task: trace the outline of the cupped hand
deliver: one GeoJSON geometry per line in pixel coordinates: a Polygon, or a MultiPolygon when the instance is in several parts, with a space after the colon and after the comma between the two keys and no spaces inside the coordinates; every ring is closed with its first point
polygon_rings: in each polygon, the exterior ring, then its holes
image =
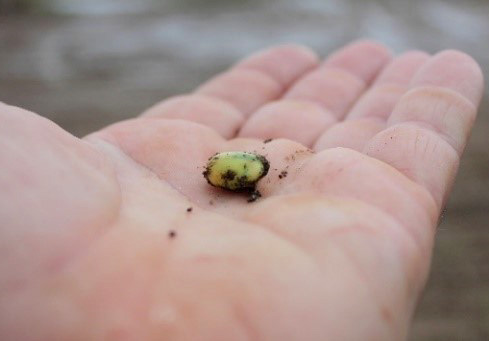
{"type": "Polygon", "coordinates": [[[293,45],[278,46],[251,56],[201,86],[194,93],[167,99],[132,120],[117,123],[80,140],[67,133],[53,123],[30,112],[2,104],[0,112],[0,339],[10,340],[404,340],[417,299],[427,277],[437,219],[444,204],[475,117],[484,82],[478,65],[464,53],[446,50],[433,56],[414,50],[393,58],[386,48],[374,42],[359,41],[338,50],[321,63],[310,49],[293,45]],[[270,161],[270,172],[257,184],[263,198],[249,204],[245,195],[210,187],[201,173],[209,156],[222,151],[248,151],[263,155],[270,161]]]}

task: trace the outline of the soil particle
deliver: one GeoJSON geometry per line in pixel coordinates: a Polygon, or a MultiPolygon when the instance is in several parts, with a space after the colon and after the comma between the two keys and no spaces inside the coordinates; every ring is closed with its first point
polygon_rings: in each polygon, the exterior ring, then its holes
{"type": "Polygon", "coordinates": [[[255,190],[251,192],[249,198],[247,200],[248,203],[250,203],[255,201],[262,196],[261,193],[257,190],[255,190]]]}
{"type": "Polygon", "coordinates": [[[284,170],[277,176],[281,179],[287,177],[288,173],[286,170],[284,170]]]}
{"type": "Polygon", "coordinates": [[[309,153],[314,153],[314,151],[313,150],[308,148],[309,149],[305,149],[297,150],[295,152],[296,154],[309,153]]]}

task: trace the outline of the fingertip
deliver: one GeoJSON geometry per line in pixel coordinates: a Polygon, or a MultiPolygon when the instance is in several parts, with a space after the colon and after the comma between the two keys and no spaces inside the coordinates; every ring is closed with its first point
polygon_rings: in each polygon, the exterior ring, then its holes
{"type": "Polygon", "coordinates": [[[436,54],[424,65],[421,68],[415,76],[412,82],[413,86],[424,86],[429,85],[447,88],[455,91],[467,98],[474,104],[478,105],[482,96],[484,85],[483,73],[478,63],[469,55],[463,52],[456,50],[445,50],[436,54]]]}
{"type": "Polygon", "coordinates": [[[282,53],[288,55],[292,55],[297,56],[301,58],[305,61],[309,61],[311,63],[318,63],[320,59],[316,52],[308,46],[292,42],[286,43],[275,46],[269,49],[274,50],[282,53]]]}
{"type": "Polygon", "coordinates": [[[256,52],[236,65],[237,68],[247,68],[257,70],[268,75],[285,87],[295,80],[305,72],[315,67],[319,62],[319,58],[315,52],[310,48],[301,44],[291,43],[276,45],[266,49],[256,52]]]}
{"type": "Polygon", "coordinates": [[[477,61],[470,55],[462,51],[454,49],[447,49],[441,51],[434,55],[435,58],[444,59],[450,60],[450,61],[468,65],[474,69],[474,72],[478,73],[481,79],[483,78],[482,71],[477,61]]]}
{"type": "Polygon", "coordinates": [[[430,56],[428,53],[416,50],[412,50],[401,54],[397,56],[384,68],[375,81],[376,85],[383,83],[408,84],[421,66],[429,60],[430,56]]]}
{"type": "Polygon", "coordinates": [[[369,51],[373,53],[387,57],[392,57],[393,55],[392,51],[384,44],[378,41],[372,39],[362,38],[353,41],[345,46],[345,48],[360,48],[364,50],[369,51]]]}
{"type": "Polygon", "coordinates": [[[259,51],[238,63],[230,70],[215,77],[197,89],[198,93],[218,98],[227,101],[239,109],[243,114],[248,115],[269,101],[279,98],[290,85],[318,64],[318,59],[314,52],[308,48],[297,44],[285,44],[259,51]]]}
{"type": "Polygon", "coordinates": [[[268,47],[257,51],[238,63],[239,65],[248,63],[250,61],[256,58],[264,55],[277,54],[286,54],[297,55],[303,57],[307,60],[315,61],[319,61],[319,58],[313,49],[305,45],[293,42],[284,42],[286,43],[276,44],[268,47]]]}
{"type": "Polygon", "coordinates": [[[359,40],[351,43],[330,55],[324,63],[323,65],[331,67],[336,67],[347,70],[367,83],[369,83],[373,80],[377,73],[392,57],[392,52],[384,44],[371,40],[359,40]]]}

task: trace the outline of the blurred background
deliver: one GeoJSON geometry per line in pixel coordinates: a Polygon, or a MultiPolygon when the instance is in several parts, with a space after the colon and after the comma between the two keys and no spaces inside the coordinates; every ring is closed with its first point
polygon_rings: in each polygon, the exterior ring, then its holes
{"type": "MultiPolygon", "coordinates": [[[[82,136],[109,123],[134,116],[162,98],[191,90],[209,77],[252,51],[280,42],[296,42],[309,45],[323,55],[354,39],[367,37],[379,40],[398,52],[408,49],[422,49],[432,53],[444,48],[456,48],[468,52],[482,65],[485,75],[489,80],[489,0],[462,1],[344,0],[285,0],[281,1],[231,0],[0,0],[0,101],[27,108],[51,119],[77,136],[82,136]]],[[[458,179],[439,228],[431,276],[416,314],[410,340],[489,340],[489,106],[487,92],[472,137],[462,162],[458,179]]]]}

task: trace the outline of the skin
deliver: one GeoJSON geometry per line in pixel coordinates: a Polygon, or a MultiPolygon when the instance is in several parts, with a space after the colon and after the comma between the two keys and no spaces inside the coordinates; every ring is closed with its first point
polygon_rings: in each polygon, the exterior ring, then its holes
{"type": "Polygon", "coordinates": [[[438,217],[449,192],[480,101],[483,85],[481,70],[472,58],[459,51],[443,51],[432,56],[413,50],[395,57],[381,44],[361,40],[340,49],[322,61],[308,48],[285,44],[253,55],[199,87],[194,93],[165,100],[135,119],[117,123],[79,140],[51,122],[26,110],[2,104],[0,110],[0,339],[11,340],[401,340],[407,337],[410,321],[428,272],[438,217]],[[236,150],[256,150],[270,161],[270,171],[257,187],[264,197],[248,204],[245,197],[209,186],[201,174],[208,158],[215,153],[236,150]],[[285,169],[287,177],[277,177],[285,169]],[[264,138],[275,138],[264,145],[264,138]]]}

